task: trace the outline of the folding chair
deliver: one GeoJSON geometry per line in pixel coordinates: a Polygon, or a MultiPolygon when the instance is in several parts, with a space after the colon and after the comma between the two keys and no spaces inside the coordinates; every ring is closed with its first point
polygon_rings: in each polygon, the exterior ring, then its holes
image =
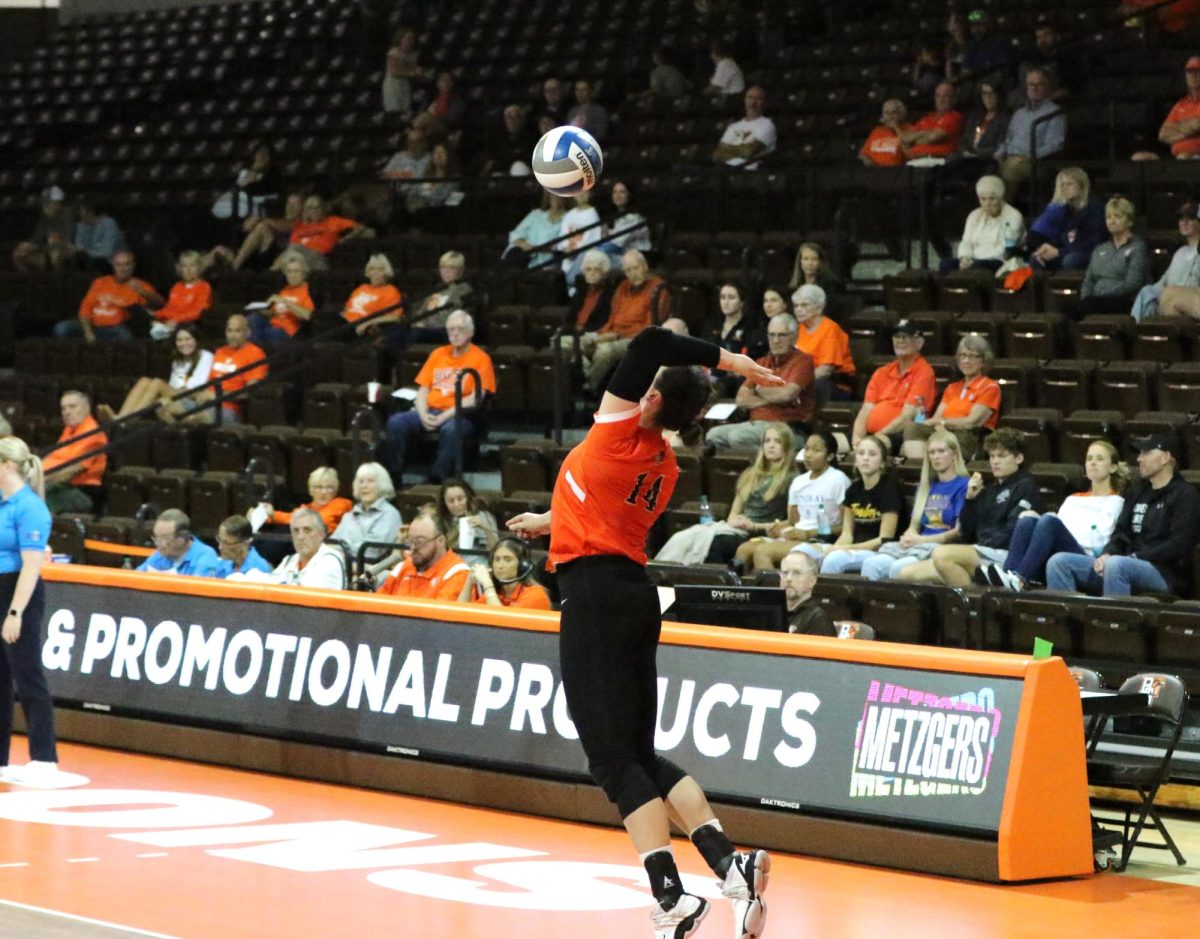
{"type": "MultiPolygon", "coordinates": [[[[1178,865],[1187,863],[1167,830],[1154,803],[1159,787],[1169,779],[1172,759],[1181,734],[1189,697],[1182,681],[1176,676],[1161,673],[1143,672],[1128,678],[1118,690],[1118,695],[1145,694],[1150,698],[1145,713],[1137,714],[1141,721],[1155,722],[1158,731],[1165,725],[1169,735],[1164,743],[1160,738],[1155,738],[1152,754],[1130,754],[1125,746],[1121,752],[1101,749],[1107,731],[1103,721],[1089,738],[1087,756],[1088,785],[1132,791],[1138,795],[1137,804],[1106,798],[1093,799],[1106,811],[1123,815],[1121,837],[1121,856],[1113,868],[1119,872],[1125,869],[1133,849],[1138,846],[1171,851],[1178,865]],[[1162,842],[1140,840],[1144,829],[1157,830],[1162,837],[1162,842]]],[[[1117,817],[1106,815],[1098,821],[1118,821],[1117,817]]]]}

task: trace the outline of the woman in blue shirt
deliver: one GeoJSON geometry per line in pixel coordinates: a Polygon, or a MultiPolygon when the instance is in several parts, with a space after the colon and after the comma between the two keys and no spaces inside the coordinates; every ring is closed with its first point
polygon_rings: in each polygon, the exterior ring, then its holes
{"type": "Polygon", "coordinates": [[[0,660],[0,782],[31,783],[57,772],[57,760],[52,699],[41,663],[41,636],[45,599],[40,573],[51,526],[51,516],[42,497],[44,483],[41,462],[18,437],[0,438],[0,610],[4,611],[0,660]],[[21,767],[9,766],[14,687],[19,695],[26,718],[31,762],[21,767]]]}

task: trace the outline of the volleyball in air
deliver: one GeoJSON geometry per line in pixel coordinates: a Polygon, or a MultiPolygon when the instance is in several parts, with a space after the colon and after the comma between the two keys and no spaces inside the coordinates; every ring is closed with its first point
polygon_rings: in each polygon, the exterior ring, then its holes
{"type": "Polygon", "coordinates": [[[570,196],[593,188],[602,171],[603,157],[599,144],[586,130],[572,126],[561,126],[548,131],[537,143],[533,151],[531,164],[533,173],[539,184],[552,194],[560,196],[570,196]]]}

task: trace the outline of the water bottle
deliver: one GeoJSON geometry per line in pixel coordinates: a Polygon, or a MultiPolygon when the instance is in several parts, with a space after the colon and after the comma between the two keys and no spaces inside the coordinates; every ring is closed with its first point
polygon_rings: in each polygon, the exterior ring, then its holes
{"type": "Polygon", "coordinates": [[[817,531],[819,540],[828,542],[832,534],[832,530],[829,521],[828,517],[823,505],[817,509],[817,531]]]}
{"type": "Polygon", "coordinates": [[[714,521],[713,515],[707,495],[701,495],[699,507],[699,522],[703,525],[711,525],[714,521]]]}
{"type": "Polygon", "coordinates": [[[1005,247],[1004,258],[1007,260],[1014,256],[1017,246],[1017,237],[1011,222],[1005,222],[1004,227],[1004,233],[1005,247]]]}
{"type": "Polygon", "coordinates": [[[915,418],[915,423],[922,424],[926,421],[926,407],[924,397],[919,395],[916,399],[917,412],[915,418]]]}
{"type": "Polygon", "coordinates": [[[1092,524],[1090,529],[1089,548],[1089,552],[1092,557],[1099,557],[1103,552],[1105,545],[1105,540],[1101,537],[1097,524],[1092,524]]]}

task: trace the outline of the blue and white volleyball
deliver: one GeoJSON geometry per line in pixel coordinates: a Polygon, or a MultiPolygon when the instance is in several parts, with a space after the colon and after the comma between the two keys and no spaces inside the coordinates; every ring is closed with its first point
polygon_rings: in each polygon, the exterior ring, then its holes
{"type": "Polygon", "coordinates": [[[538,141],[533,151],[531,163],[533,174],[540,185],[554,195],[570,196],[593,188],[602,171],[603,157],[599,144],[586,130],[572,126],[560,126],[549,131],[538,141]]]}

